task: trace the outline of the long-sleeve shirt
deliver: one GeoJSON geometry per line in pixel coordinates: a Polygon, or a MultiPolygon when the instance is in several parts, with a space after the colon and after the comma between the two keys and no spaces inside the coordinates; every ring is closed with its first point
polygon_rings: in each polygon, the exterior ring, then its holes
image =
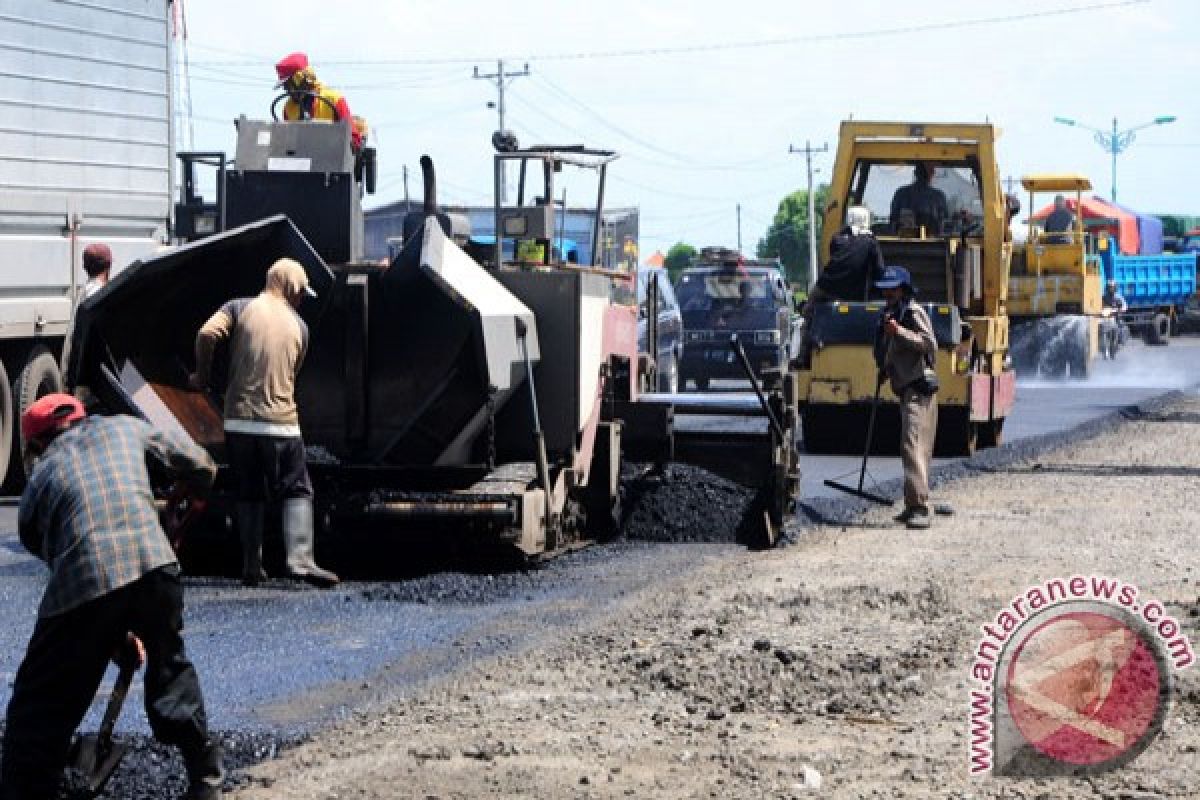
{"type": "Polygon", "coordinates": [[[937,344],[931,321],[923,308],[915,303],[907,302],[895,312],[899,328],[891,338],[883,334],[883,325],[889,314],[882,315],[876,337],[875,352],[877,362],[887,375],[893,393],[899,398],[904,390],[923,377],[925,368],[932,363],[936,354],[937,344]]]}
{"type": "Polygon", "coordinates": [[[196,341],[197,372],[205,382],[209,381],[213,351],[218,342],[229,342],[229,372],[225,397],[225,430],[229,432],[281,436],[300,436],[299,415],[294,395],[296,376],[306,354],[308,338],[307,326],[283,296],[266,291],[256,297],[235,299],[222,306],[201,328],[196,341]]]}
{"type": "Polygon", "coordinates": [[[55,616],[135,581],[151,571],[176,562],[176,556],[160,524],[148,473],[150,463],[198,490],[207,490],[216,476],[216,467],[206,452],[195,444],[158,431],[142,420],[126,416],[86,418],[56,438],[37,462],[19,504],[18,529],[23,546],[49,566],[51,572],[39,610],[40,617],[55,616]]]}
{"type": "Polygon", "coordinates": [[[834,236],[830,246],[830,258],[817,279],[817,285],[836,299],[854,301],[866,300],[869,286],[882,277],[884,262],[880,247],[874,236],[868,233],[855,234],[847,227],[834,236]]]}

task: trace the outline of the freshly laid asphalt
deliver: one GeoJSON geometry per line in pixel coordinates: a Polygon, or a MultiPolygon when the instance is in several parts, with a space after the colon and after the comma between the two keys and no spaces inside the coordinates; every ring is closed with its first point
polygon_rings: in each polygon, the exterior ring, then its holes
{"type": "MultiPolygon", "coordinates": [[[[435,569],[425,576],[394,583],[349,583],[330,591],[309,590],[280,581],[252,591],[224,578],[188,578],[185,639],[202,679],[213,729],[271,732],[290,736],[371,708],[475,659],[535,643],[542,637],[614,608],[626,594],[740,546],[719,535],[713,543],[621,541],[568,555],[533,571],[484,572],[435,569]]],[[[1006,440],[1012,442],[1068,430],[1177,389],[1186,389],[1200,382],[1200,339],[1184,338],[1158,349],[1134,344],[1114,362],[1097,362],[1093,377],[1085,382],[1021,382],[1015,411],[1006,425],[1006,440]]],[[[0,509],[0,704],[7,707],[12,681],[31,631],[46,569],[22,549],[15,532],[15,510],[10,506],[0,509]]],[[[834,501],[834,493],[822,481],[854,470],[859,460],[852,456],[804,456],[803,498],[834,501]]],[[[117,730],[147,732],[140,688],[136,683],[117,730]]],[[[901,476],[897,458],[873,458],[872,473],[883,483],[901,476]]],[[[103,698],[97,701],[84,727],[95,728],[103,698]]]]}

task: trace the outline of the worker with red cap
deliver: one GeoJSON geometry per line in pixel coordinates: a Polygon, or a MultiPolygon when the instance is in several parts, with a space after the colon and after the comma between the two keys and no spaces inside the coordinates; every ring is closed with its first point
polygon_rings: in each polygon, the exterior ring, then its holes
{"type": "Polygon", "coordinates": [[[101,243],[91,243],[85,248],[82,259],[83,267],[88,279],[83,289],[83,295],[85,299],[96,293],[108,283],[110,275],[113,257],[111,250],[108,245],[101,243]]]}
{"type": "Polygon", "coordinates": [[[144,421],[130,416],[88,417],[77,398],[57,392],[40,398],[21,417],[21,430],[36,461],[19,504],[18,531],[23,545],[51,570],[26,655],[17,672],[7,713],[0,765],[0,800],[41,800],[56,796],[72,735],[89,709],[110,659],[145,665],[145,709],[156,738],[180,748],[189,777],[189,800],[210,800],[219,796],[224,776],[220,746],[209,737],[205,707],[195,668],[186,655],[183,639],[183,599],[179,565],[158,518],[148,471],[151,462],[193,494],[208,492],[217,470],[209,455],[194,443],[157,431],[144,421]]]}
{"type": "Polygon", "coordinates": [[[283,119],[292,121],[309,119],[336,122],[344,122],[351,127],[353,151],[357,153],[364,143],[365,123],[352,115],[345,97],[339,92],[322,84],[318,79],[305,53],[295,52],[285,57],[275,65],[278,81],[276,88],[283,88],[289,96],[283,110],[283,119]]]}

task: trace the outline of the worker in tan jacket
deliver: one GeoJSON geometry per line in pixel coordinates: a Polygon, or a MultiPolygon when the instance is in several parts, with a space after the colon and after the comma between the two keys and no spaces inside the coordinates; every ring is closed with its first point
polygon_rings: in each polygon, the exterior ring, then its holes
{"type": "Polygon", "coordinates": [[[313,491],[307,468],[294,393],[296,377],[307,351],[308,329],[296,311],[306,295],[315,296],[303,267],[293,259],[281,258],[269,268],[264,289],[257,297],[231,300],[214,313],[199,331],[195,343],[196,371],[190,380],[198,390],[209,386],[214,351],[219,343],[228,343],[230,364],[225,399],[224,427],[229,464],[234,479],[237,501],[236,515],[243,548],[243,584],[254,586],[267,577],[262,567],[262,541],[266,503],[282,501],[287,575],[327,588],[338,583],[338,576],[317,566],[314,560],[313,491]]]}
{"type": "Polygon", "coordinates": [[[928,528],[931,523],[928,477],[937,425],[937,379],[934,366],[937,344],[931,321],[926,311],[913,301],[914,290],[908,269],[889,265],[875,285],[882,291],[887,305],[881,317],[875,340],[875,357],[882,376],[889,380],[891,389],[900,401],[901,437],[901,453],[904,472],[904,510],[895,518],[911,528],[928,528]]]}

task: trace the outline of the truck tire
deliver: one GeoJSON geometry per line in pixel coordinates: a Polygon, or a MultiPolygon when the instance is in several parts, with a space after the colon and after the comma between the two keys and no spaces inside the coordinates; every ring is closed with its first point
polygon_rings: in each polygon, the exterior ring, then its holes
{"type": "MultiPolygon", "coordinates": [[[[15,418],[19,420],[20,416],[38,399],[46,395],[64,390],[64,382],[56,359],[46,348],[39,346],[32,350],[12,385],[12,402],[15,418]]],[[[10,443],[11,453],[8,470],[3,482],[4,490],[15,495],[23,489],[26,477],[25,466],[25,442],[19,431],[19,425],[14,424],[10,443]]]]}
{"type": "Polygon", "coordinates": [[[14,412],[13,397],[6,370],[0,362],[0,483],[2,483],[9,470],[13,449],[13,440],[18,437],[14,430],[18,427],[17,418],[14,412]]]}
{"type": "Polygon", "coordinates": [[[1170,319],[1165,313],[1156,313],[1146,330],[1145,336],[1145,340],[1148,345],[1158,346],[1167,344],[1170,337],[1170,319]]]}

